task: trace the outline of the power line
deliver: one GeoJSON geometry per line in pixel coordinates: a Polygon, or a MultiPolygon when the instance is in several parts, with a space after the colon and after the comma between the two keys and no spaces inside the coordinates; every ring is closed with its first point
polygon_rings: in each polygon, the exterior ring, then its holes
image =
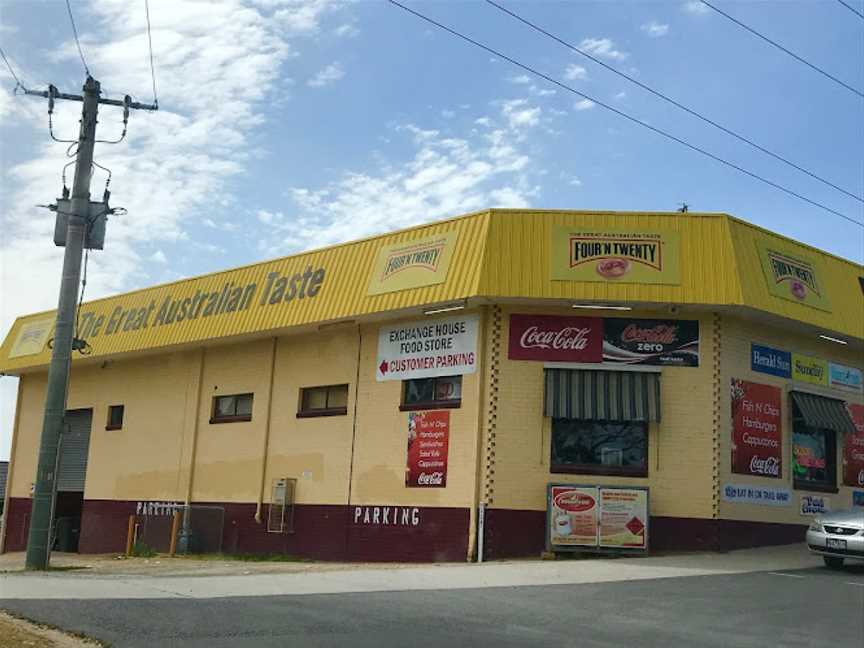
{"type": "Polygon", "coordinates": [[[606,63],[598,58],[553,34],[525,18],[492,0],[486,0],[487,3],[542,34],[575,52],[602,66],[612,72],[706,123],[774,158],[803,173],[827,185],[860,202],[864,203],[864,198],[844,189],[782,156],[762,146],[750,139],[724,126],[643,83],[631,76],[606,63]]]}
{"type": "Polygon", "coordinates": [[[813,206],[817,207],[864,228],[864,223],[850,217],[827,206],[804,196],[784,186],[758,175],[672,134],[626,113],[614,107],[584,93],[546,74],[539,71],[461,33],[394,0],[388,0],[389,3],[449,33],[454,36],[475,46],[561,88],[596,104],[630,121],[646,128],[737,171],[797,198],[813,206]]]}
{"type": "Polygon", "coordinates": [[[700,0],[704,5],[763,40],[767,42],[807,66],[862,98],[864,98],[864,93],[842,81],[821,68],[811,63],[778,43],[752,28],[705,0],[700,0]]]}
{"type": "Polygon", "coordinates": [[[856,9],[843,0],[837,0],[838,2],[863,19],[864,19],[864,13],[861,12],[856,9]]]}
{"type": "Polygon", "coordinates": [[[66,0],[66,4],[76,44],[86,74],[90,77],[90,72],[84,57],[83,51],[80,43],[77,29],[71,7],[70,0],[66,0]]]}
{"type": "Polygon", "coordinates": [[[153,54],[150,19],[149,6],[149,0],[145,0],[145,12],[147,24],[147,31],[149,47],[149,57],[150,61],[152,85],[154,101],[154,105],[158,107],[158,103],[156,86],[155,73],[153,54]]]}
{"type": "Polygon", "coordinates": [[[0,55],[5,63],[7,68],[15,81],[16,81],[16,90],[19,86],[26,90],[26,88],[15,73],[4,52],[1,46],[0,48],[0,55]]]}

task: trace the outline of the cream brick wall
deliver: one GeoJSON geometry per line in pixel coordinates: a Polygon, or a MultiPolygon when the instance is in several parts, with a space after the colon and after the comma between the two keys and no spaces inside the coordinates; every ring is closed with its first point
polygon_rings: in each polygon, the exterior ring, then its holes
{"type": "MultiPolygon", "coordinates": [[[[726,502],[720,501],[720,516],[725,519],[805,524],[811,518],[800,516],[800,498],[803,493],[829,497],[835,509],[851,506],[853,488],[841,486],[838,494],[820,493],[793,489],[791,465],[792,415],[788,392],[798,383],[764,373],[750,371],[751,342],[791,352],[796,352],[864,369],[864,362],[839,345],[821,340],[816,335],[803,335],[764,324],[758,324],[724,315],[721,326],[722,335],[720,395],[720,489],[726,483],[789,489],[792,493],[792,505],[787,507],[778,507],[726,502]],[[733,474],[731,470],[731,446],[732,434],[730,385],[733,378],[775,386],[783,390],[781,406],[782,428],[782,475],[781,479],[733,474]]],[[[853,402],[862,402],[861,394],[855,396],[845,392],[805,384],[799,385],[802,389],[853,402]]],[[[842,457],[842,441],[837,434],[838,484],[842,481],[840,461],[842,457]]]]}
{"type": "MultiPolygon", "coordinates": [[[[196,410],[202,350],[152,356],[76,367],[70,385],[69,408],[94,408],[85,495],[86,499],[155,500],[184,501],[189,481],[189,466],[197,414],[197,444],[192,493],[192,501],[256,502],[258,496],[264,448],[272,339],[209,347],[205,350],[200,399],[196,410]],[[253,392],[252,421],[210,424],[213,396],[253,392]],[[107,408],[114,403],[125,405],[123,429],[106,431],[107,408]]],[[[405,488],[408,413],[399,411],[402,381],[376,382],[378,324],[320,332],[279,338],[276,350],[270,434],[263,501],[268,502],[273,478],[297,477],[297,503],[343,504],[348,501],[359,341],[362,334],[351,503],[406,504],[421,506],[471,506],[475,484],[480,381],[477,375],[463,377],[463,407],[450,410],[451,420],[447,488],[405,488]],[[349,384],[348,415],[314,418],[296,418],[301,387],[349,384]]],[[[20,384],[22,403],[11,493],[15,497],[28,497],[35,472],[41,428],[46,374],[27,374],[20,384]]]]}
{"type": "MultiPolygon", "coordinates": [[[[572,309],[520,307],[503,308],[496,440],[494,450],[494,496],[486,503],[495,508],[545,510],[546,484],[552,481],[587,484],[648,486],[651,490],[650,503],[652,515],[711,518],[713,513],[714,424],[713,413],[713,358],[712,321],[710,315],[680,314],[681,319],[700,319],[700,366],[696,368],[663,367],[661,382],[662,423],[652,425],[649,431],[649,476],[645,478],[611,477],[591,475],[555,474],[550,472],[550,442],[551,420],[543,416],[543,362],[507,360],[509,315],[513,313],[536,313],[573,316],[572,309]]],[[[657,313],[641,313],[634,311],[628,317],[664,317],[657,313]]]]}

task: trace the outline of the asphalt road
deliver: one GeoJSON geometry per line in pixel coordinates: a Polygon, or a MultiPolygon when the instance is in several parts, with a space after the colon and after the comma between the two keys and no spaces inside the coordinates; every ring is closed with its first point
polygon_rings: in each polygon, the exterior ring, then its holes
{"type": "Polygon", "coordinates": [[[0,600],[0,608],[46,623],[93,636],[117,647],[183,646],[211,648],[253,646],[272,646],[378,648],[393,646],[451,648],[462,646],[518,646],[641,647],[714,646],[718,647],[819,646],[861,648],[864,644],[864,567],[840,571],[821,569],[691,577],[594,584],[374,593],[198,599],[0,600]]]}

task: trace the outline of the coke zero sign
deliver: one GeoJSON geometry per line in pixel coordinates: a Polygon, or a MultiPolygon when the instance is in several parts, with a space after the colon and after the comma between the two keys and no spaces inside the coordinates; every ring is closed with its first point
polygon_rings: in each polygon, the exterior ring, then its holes
{"type": "Polygon", "coordinates": [[[510,316],[508,358],[515,360],[530,360],[568,362],[597,363],[602,362],[603,348],[603,323],[601,318],[571,317],[515,314],[510,316]]]}

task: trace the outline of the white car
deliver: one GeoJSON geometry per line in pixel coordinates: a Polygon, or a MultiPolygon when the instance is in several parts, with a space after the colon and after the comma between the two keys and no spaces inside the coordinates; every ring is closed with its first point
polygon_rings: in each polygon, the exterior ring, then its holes
{"type": "Polygon", "coordinates": [[[806,542],[811,552],[822,556],[826,566],[834,568],[842,567],[845,559],[864,560],[864,508],[859,507],[842,511],[832,512],[815,517],[806,534],[806,542]]]}

